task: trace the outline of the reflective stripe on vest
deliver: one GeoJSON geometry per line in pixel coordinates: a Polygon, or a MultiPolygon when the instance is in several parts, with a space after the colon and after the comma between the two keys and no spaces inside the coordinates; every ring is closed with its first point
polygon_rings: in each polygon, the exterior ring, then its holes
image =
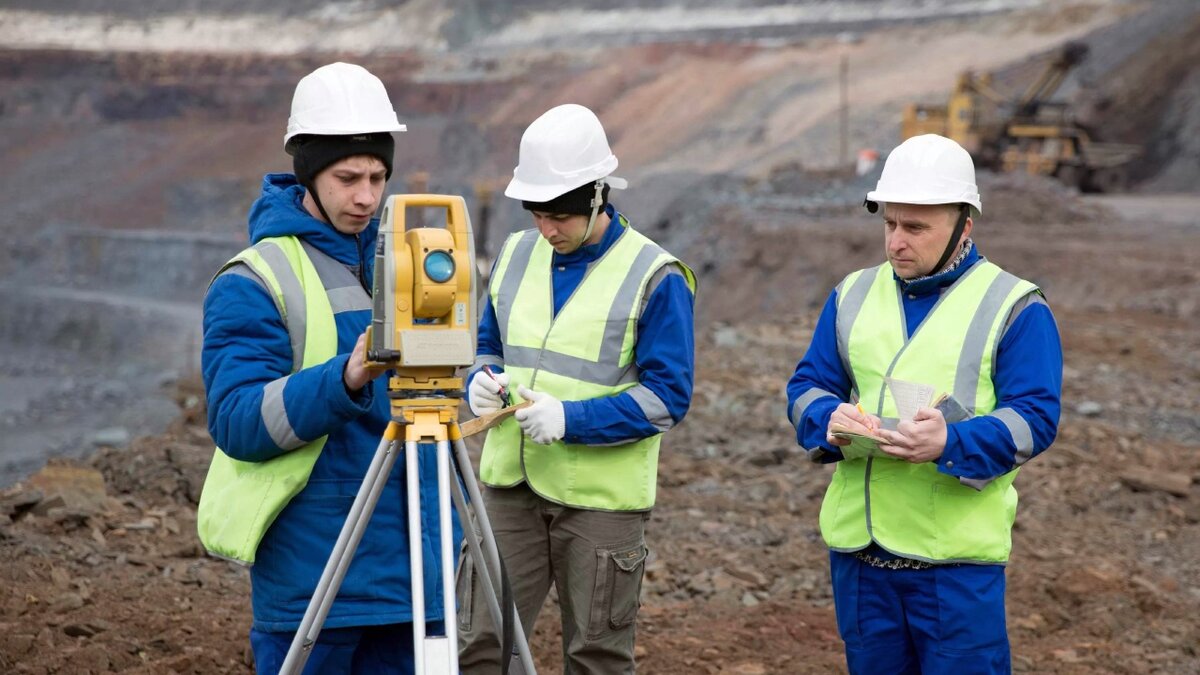
{"type": "MultiPolygon", "coordinates": [[[[1017,301],[1037,288],[986,261],[979,261],[945,290],[924,320],[907,340],[901,292],[889,264],[852,273],[838,286],[836,331],[839,354],[851,377],[853,389],[863,407],[882,418],[886,427],[896,428],[898,413],[884,377],[932,384],[937,392],[951,393],[973,417],[992,414],[1013,428],[1013,411],[995,410],[996,398],[992,379],[995,356],[1006,318],[1017,301]]],[[[938,472],[936,462],[914,464],[882,456],[839,461],[821,508],[820,525],[825,542],[836,551],[860,550],[874,541],[895,554],[926,561],[1003,563],[1009,556],[1017,496],[1012,484],[1016,469],[987,484],[981,491],[961,484],[957,478],[938,472]]]]}
{"type": "MultiPolygon", "coordinates": [[[[276,445],[289,451],[263,462],[245,462],[233,459],[217,447],[204,485],[197,514],[197,529],[202,542],[210,554],[251,565],[262,537],[289,501],[304,488],[327,437],[306,441],[296,435],[287,417],[283,396],[290,374],[265,385],[261,410],[264,424],[276,445]]],[[[287,328],[293,351],[293,372],[325,362],[337,354],[337,333],[334,321],[334,301],[341,311],[369,308],[369,303],[357,298],[336,271],[339,267],[344,277],[354,278],[341,264],[292,237],[267,238],[233,257],[217,275],[240,263],[250,268],[266,285],[287,328]]],[[[355,280],[360,295],[367,296],[355,280]]]]}
{"type": "MultiPolygon", "coordinates": [[[[639,385],[635,359],[636,327],[646,287],[655,272],[667,264],[679,264],[693,293],[697,285],[692,271],[648,238],[635,231],[622,219],[623,232],[604,255],[590,265],[583,279],[555,317],[553,310],[552,265],[554,249],[533,229],[511,235],[501,251],[489,289],[503,344],[505,371],[510,375],[512,392],[521,384],[566,401],[612,396],[639,385]]],[[[660,434],[628,443],[600,448],[561,442],[542,446],[523,436],[515,419],[510,418],[488,432],[481,460],[481,480],[494,487],[510,487],[526,480],[532,489],[549,500],[574,507],[612,511],[642,511],[654,506],[660,434]]],[[[651,395],[636,399],[651,420],[660,418],[663,404],[651,395]]]]}

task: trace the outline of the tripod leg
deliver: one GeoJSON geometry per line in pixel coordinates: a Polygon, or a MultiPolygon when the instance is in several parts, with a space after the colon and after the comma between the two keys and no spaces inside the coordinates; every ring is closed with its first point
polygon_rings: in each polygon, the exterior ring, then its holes
{"type": "MultiPolygon", "coordinates": [[[[499,583],[501,572],[499,552],[483,499],[473,472],[471,461],[464,441],[460,438],[453,440],[460,474],[467,489],[474,511],[488,559],[488,565],[481,570],[485,576],[490,576],[494,581],[493,588],[499,583]]],[[[520,620],[519,613],[514,605],[511,611],[515,628],[514,635],[521,663],[527,675],[535,675],[536,671],[527,639],[520,620]]],[[[495,622],[496,628],[500,629],[500,622],[495,622]]],[[[493,592],[490,597],[496,598],[493,592]]]]}
{"type": "MultiPolygon", "coordinates": [[[[499,631],[502,624],[502,612],[499,600],[500,596],[493,583],[492,575],[488,571],[480,541],[481,536],[477,524],[469,521],[467,506],[462,486],[455,480],[452,494],[455,501],[455,507],[463,520],[469,529],[465,534],[469,554],[477,570],[483,597],[486,603],[494,627],[499,631]]],[[[523,659],[515,668],[511,666],[509,672],[513,675],[535,675],[535,671],[526,668],[523,659]]],[[[525,640],[520,626],[519,617],[515,611],[513,616],[517,616],[514,639],[521,641],[525,640]]],[[[463,469],[456,463],[457,470],[461,476],[463,469]]]]}
{"type": "Polygon", "coordinates": [[[454,571],[456,560],[453,543],[453,530],[451,500],[451,483],[453,479],[450,463],[450,443],[446,440],[439,440],[437,446],[437,461],[440,541],[441,545],[441,564],[443,591],[443,611],[448,668],[447,673],[458,674],[458,659],[457,648],[458,642],[454,571]]]}
{"type": "Polygon", "coordinates": [[[300,675],[334,600],[395,461],[399,444],[393,426],[389,426],[377,449],[318,583],[280,671],[281,675],[300,675]]]}
{"type": "Polygon", "coordinates": [[[420,483],[418,445],[416,441],[410,440],[405,442],[407,492],[407,519],[408,523],[411,597],[413,611],[414,661],[414,674],[425,675],[425,614],[422,524],[420,501],[420,483]]]}
{"type": "MultiPolygon", "coordinates": [[[[429,636],[425,634],[425,624],[423,612],[423,568],[418,562],[421,558],[414,555],[411,574],[414,600],[414,650],[421,653],[416,672],[452,675],[458,673],[457,636],[457,621],[455,604],[454,579],[453,532],[450,486],[449,442],[443,439],[436,442],[436,462],[438,491],[437,500],[439,521],[440,567],[442,577],[444,632],[443,636],[429,636]],[[416,602],[418,584],[422,590],[421,607],[416,602]],[[416,613],[420,614],[419,631],[416,613]]],[[[409,510],[410,534],[415,527],[420,542],[420,526],[422,522],[420,511],[420,500],[413,501],[414,490],[410,477],[409,510]],[[414,526],[414,508],[416,512],[414,526]]],[[[405,444],[410,457],[417,453],[417,443],[410,440],[405,444]]],[[[410,476],[414,474],[412,459],[408,459],[410,476]]],[[[412,542],[413,547],[420,545],[412,542]]]]}
{"type": "Polygon", "coordinates": [[[475,565],[480,571],[479,577],[487,606],[494,626],[500,626],[502,622],[501,611],[496,591],[492,581],[492,575],[486,572],[487,568],[476,527],[468,522],[469,518],[467,506],[461,485],[455,480],[452,494],[455,506],[468,531],[464,537],[468,547],[469,554],[475,565]]]}

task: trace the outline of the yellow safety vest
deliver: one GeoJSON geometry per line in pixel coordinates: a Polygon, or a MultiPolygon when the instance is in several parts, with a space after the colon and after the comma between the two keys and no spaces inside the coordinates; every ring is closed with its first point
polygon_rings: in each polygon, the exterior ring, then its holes
{"type": "MultiPolygon", "coordinates": [[[[197,513],[197,528],[200,539],[210,554],[246,564],[253,564],[258,546],[267,530],[290,500],[304,488],[328,436],[323,436],[263,462],[246,462],[233,459],[217,447],[204,484],[197,513]]],[[[224,265],[218,274],[239,263],[247,265],[267,286],[288,329],[293,349],[293,372],[326,362],[337,354],[337,333],[329,297],[315,268],[299,239],[292,237],[266,238],[240,253],[224,265]]],[[[277,396],[281,407],[283,394],[282,379],[267,385],[264,397],[277,396]]],[[[269,428],[273,421],[265,420],[269,428]]]]}
{"type": "MultiPolygon", "coordinates": [[[[489,291],[501,334],[505,370],[510,376],[513,395],[520,384],[566,401],[583,400],[616,395],[638,384],[638,371],[635,361],[636,328],[645,289],[655,272],[667,264],[680,265],[694,294],[697,282],[692,271],[644,235],[633,230],[624,219],[611,225],[624,228],[617,240],[591,267],[574,293],[554,316],[551,270],[554,248],[533,229],[510,235],[498,257],[489,291]]],[[[492,487],[510,487],[524,481],[545,499],[574,507],[610,511],[649,510],[655,502],[657,467],[661,434],[623,445],[596,447],[560,441],[542,446],[523,436],[516,419],[510,418],[488,432],[481,460],[481,479],[492,487]]]]}
{"type": "MultiPolygon", "coordinates": [[[[970,415],[983,416],[995,410],[996,396],[992,380],[995,353],[1006,320],[1016,301],[1038,288],[989,262],[980,260],[947,289],[921,324],[908,339],[901,301],[890,263],[849,274],[837,288],[837,346],[864,408],[883,418],[886,427],[897,423],[898,411],[883,378],[889,377],[933,385],[937,392],[951,393],[970,415]]],[[[821,508],[820,529],[827,544],[836,551],[862,550],[873,541],[894,554],[926,561],[1003,563],[1009,556],[1018,495],[1012,485],[1016,469],[990,482],[981,491],[960,483],[957,478],[938,472],[936,462],[913,464],[881,455],[839,461],[821,508]]]]}

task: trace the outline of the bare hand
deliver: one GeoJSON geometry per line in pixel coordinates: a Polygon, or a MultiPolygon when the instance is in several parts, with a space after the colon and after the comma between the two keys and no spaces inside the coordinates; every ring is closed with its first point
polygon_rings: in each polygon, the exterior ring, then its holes
{"type": "Polygon", "coordinates": [[[366,336],[365,332],[359,336],[355,346],[344,368],[343,379],[347,391],[356,392],[368,383],[387,371],[387,366],[367,367],[365,362],[366,336]]]}
{"type": "MultiPolygon", "coordinates": [[[[860,411],[857,406],[849,403],[841,403],[835,410],[829,421],[830,426],[836,423],[858,433],[875,433],[880,427],[881,421],[878,417],[860,411]]],[[[827,427],[826,441],[832,445],[841,447],[850,444],[852,440],[835,437],[827,427]]]]}
{"type": "Polygon", "coordinates": [[[936,460],[943,454],[947,438],[947,424],[941,411],[933,408],[921,408],[915,414],[913,420],[900,422],[896,431],[881,430],[877,433],[891,442],[887,444],[879,444],[880,449],[888,455],[913,463],[922,463],[936,460]]]}

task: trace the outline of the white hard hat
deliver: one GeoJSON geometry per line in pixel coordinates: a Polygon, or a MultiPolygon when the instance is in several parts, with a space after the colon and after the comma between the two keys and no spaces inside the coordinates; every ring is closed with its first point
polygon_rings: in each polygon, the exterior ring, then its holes
{"type": "Polygon", "coordinates": [[[295,89],[285,140],[285,151],[291,153],[293,149],[292,139],[300,135],[352,135],[382,132],[405,132],[407,127],[399,122],[383,84],[380,79],[361,66],[338,62],[320,67],[300,80],[295,89]]]}
{"type": "Polygon", "coordinates": [[[605,132],[597,116],[586,107],[575,104],[566,104],[550,109],[531,123],[522,136],[519,152],[519,162],[505,191],[506,197],[531,202],[546,202],[583,185],[602,179],[613,188],[624,189],[627,185],[626,180],[609,175],[618,167],[618,161],[609,146],[605,132]]]}
{"type": "Polygon", "coordinates": [[[924,205],[965,203],[972,207],[972,216],[978,217],[981,212],[981,201],[976,184],[974,164],[968,152],[953,140],[936,134],[926,134],[907,139],[893,150],[887,159],[875,190],[868,192],[866,198],[870,209],[870,203],[895,203],[924,205]]]}

